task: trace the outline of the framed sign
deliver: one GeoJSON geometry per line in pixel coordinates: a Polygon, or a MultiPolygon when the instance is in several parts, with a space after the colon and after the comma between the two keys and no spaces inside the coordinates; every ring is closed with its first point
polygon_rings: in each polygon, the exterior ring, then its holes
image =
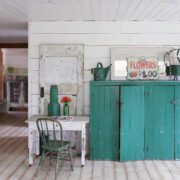
{"type": "Polygon", "coordinates": [[[171,47],[112,47],[110,51],[111,55],[111,65],[112,63],[111,72],[111,80],[121,80],[132,79],[130,80],[137,79],[143,80],[150,79],[148,80],[159,79],[165,80],[169,78],[166,75],[166,70],[165,72],[166,66],[165,67],[164,57],[165,53],[171,49],[173,48],[171,47]]]}
{"type": "Polygon", "coordinates": [[[145,57],[141,56],[143,57],[127,57],[127,78],[130,79],[157,79],[158,77],[158,57],[145,57]]]}

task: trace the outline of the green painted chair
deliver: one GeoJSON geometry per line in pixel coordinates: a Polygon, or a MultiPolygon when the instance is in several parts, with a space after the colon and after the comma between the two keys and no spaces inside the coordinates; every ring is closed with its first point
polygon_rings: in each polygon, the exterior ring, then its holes
{"type": "Polygon", "coordinates": [[[63,130],[61,125],[60,122],[57,121],[49,118],[40,118],[35,122],[37,123],[37,127],[40,135],[40,138],[42,142],[41,149],[42,147],[42,152],[39,163],[38,168],[36,172],[36,176],[37,176],[40,166],[42,165],[46,156],[49,156],[50,164],[51,166],[51,162],[54,155],[56,158],[55,177],[56,180],[58,175],[60,164],[59,166],[60,160],[69,160],[71,165],[71,170],[73,171],[72,155],[71,150],[71,142],[67,141],[63,141],[63,130]]]}

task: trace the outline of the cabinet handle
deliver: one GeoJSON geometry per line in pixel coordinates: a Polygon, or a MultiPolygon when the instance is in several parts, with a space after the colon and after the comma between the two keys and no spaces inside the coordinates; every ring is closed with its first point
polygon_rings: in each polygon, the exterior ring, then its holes
{"type": "Polygon", "coordinates": [[[121,106],[122,105],[126,103],[125,102],[120,101],[121,106]]]}
{"type": "Polygon", "coordinates": [[[172,100],[171,103],[172,104],[176,104],[176,100],[172,100]]]}
{"type": "Polygon", "coordinates": [[[149,151],[149,147],[145,147],[147,148],[144,148],[144,151],[149,151]]]}

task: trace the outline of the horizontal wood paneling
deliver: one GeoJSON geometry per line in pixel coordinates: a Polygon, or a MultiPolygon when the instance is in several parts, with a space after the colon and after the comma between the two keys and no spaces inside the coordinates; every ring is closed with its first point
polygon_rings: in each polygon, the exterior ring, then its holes
{"type": "Polygon", "coordinates": [[[85,83],[91,81],[89,80],[93,80],[93,75],[91,74],[91,70],[84,70],[84,81],[85,83]]]}
{"type": "Polygon", "coordinates": [[[32,46],[36,46],[40,44],[75,44],[96,45],[100,45],[98,46],[105,45],[130,45],[128,46],[135,45],[142,45],[140,46],[147,45],[157,45],[161,46],[166,45],[179,45],[180,43],[180,34],[167,34],[138,34],[31,34],[31,44],[32,46]]]}
{"type": "Polygon", "coordinates": [[[102,62],[104,66],[105,66],[109,65],[110,61],[110,58],[98,57],[94,57],[92,58],[85,58],[84,61],[84,68],[85,70],[89,70],[94,67],[96,67],[97,63],[98,62],[102,62]]]}
{"type": "Polygon", "coordinates": [[[31,100],[30,101],[32,106],[39,106],[39,95],[31,95],[31,100]]]}
{"type": "MultiPolygon", "coordinates": [[[[131,47],[128,45],[124,46],[126,45],[85,45],[84,50],[84,58],[105,58],[110,57],[110,48],[115,47],[120,47],[125,50],[128,51],[128,47],[129,48],[131,47]]],[[[29,58],[35,59],[39,59],[39,47],[37,44],[36,46],[32,46],[31,49],[32,52],[29,54],[29,58]]],[[[151,45],[151,47],[157,48],[162,49],[162,45],[161,46],[157,45],[151,45]]],[[[132,46],[132,48],[139,47],[143,48],[142,47],[141,45],[135,45],[137,46],[132,46]]],[[[150,47],[149,45],[143,45],[143,47],[148,47],[146,46],[150,47]]],[[[167,48],[171,45],[165,45],[167,46],[163,46],[163,47],[167,47],[167,48]]]]}
{"type": "Polygon", "coordinates": [[[31,66],[31,70],[37,71],[38,69],[39,71],[39,59],[33,59],[33,57],[29,63],[30,68],[31,66]]]}
{"type": "Polygon", "coordinates": [[[167,22],[159,21],[161,22],[153,21],[148,21],[146,22],[142,21],[132,22],[134,21],[128,22],[124,21],[112,21],[110,22],[106,21],[102,22],[94,21],[95,22],[87,21],[88,22],[80,21],[71,22],[49,21],[42,21],[32,22],[33,27],[32,25],[31,33],[34,34],[62,34],[112,34],[116,33],[117,34],[134,34],[138,33],[147,34],[151,33],[156,34],[164,34],[175,33],[179,34],[180,33],[179,29],[180,25],[180,22],[167,22]]]}
{"type": "MultiPolygon", "coordinates": [[[[121,47],[123,52],[124,51],[128,52],[129,48],[136,47],[153,47],[162,49],[162,47],[166,47],[171,48],[176,46],[177,48],[180,44],[180,22],[117,22],[97,22],[87,21],[89,22],[81,21],[76,22],[50,21],[39,21],[34,22],[29,22],[29,70],[30,74],[29,81],[30,79],[29,89],[30,93],[29,97],[30,99],[32,94],[39,94],[37,87],[37,83],[39,83],[39,44],[84,44],[84,108],[84,112],[89,113],[89,82],[93,77],[90,72],[90,69],[96,66],[97,62],[102,62],[104,66],[109,65],[110,61],[110,47],[121,47]],[[34,87],[33,83],[35,83],[35,90],[34,87]]],[[[33,100],[33,108],[35,107],[34,105],[38,106],[37,101],[33,100]]],[[[130,17],[130,11],[126,14],[130,17]]],[[[101,15],[104,17],[107,15],[103,14],[101,15]]],[[[31,103],[30,101],[29,107],[31,107],[31,103]]],[[[32,111],[33,112],[37,111],[37,109],[32,111]]],[[[137,11],[137,17],[139,12],[137,11]]],[[[111,11],[110,14],[114,14],[111,11]]],[[[115,1],[112,2],[115,4],[115,1]]]]}
{"type": "Polygon", "coordinates": [[[35,95],[39,95],[40,93],[39,87],[39,83],[31,83],[31,87],[33,87],[31,93],[31,94],[35,95]]]}
{"type": "Polygon", "coordinates": [[[31,70],[33,71],[29,71],[29,82],[32,83],[30,82],[39,83],[39,71],[37,71],[31,70]]]}
{"type": "Polygon", "coordinates": [[[33,114],[31,115],[35,114],[39,114],[39,107],[37,106],[32,106],[30,110],[30,114],[33,114]]]}
{"type": "Polygon", "coordinates": [[[89,81],[88,83],[84,83],[84,97],[85,101],[84,102],[84,106],[87,106],[85,107],[89,106],[89,100],[90,92],[90,88],[89,81]]]}

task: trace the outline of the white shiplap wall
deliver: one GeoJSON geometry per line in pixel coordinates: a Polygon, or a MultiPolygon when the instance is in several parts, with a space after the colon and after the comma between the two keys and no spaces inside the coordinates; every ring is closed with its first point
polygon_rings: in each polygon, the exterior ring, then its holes
{"type": "Polygon", "coordinates": [[[29,115],[38,113],[39,97],[39,44],[84,44],[84,113],[89,115],[89,82],[92,78],[90,73],[90,69],[96,66],[97,61],[102,61],[104,66],[107,66],[110,62],[110,47],[117,47],[121,46],[125,47],[144,46],[157,46],[161,47],[168,46],[180,46],[180,22],[120,22],[116,21],[110,22],[84,21],[76,21],[78,22],[70,21],[40,21],[38,22],[29,22],[29,81],[29,115]]]}

